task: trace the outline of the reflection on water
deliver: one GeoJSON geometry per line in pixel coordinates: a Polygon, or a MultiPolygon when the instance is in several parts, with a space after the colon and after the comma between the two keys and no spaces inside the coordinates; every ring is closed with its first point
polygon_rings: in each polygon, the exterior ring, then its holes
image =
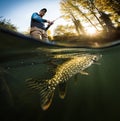
{"type": "Polygon", "coordinates": [[[65,97],[66,89],[66,84],[69,79],[73,76],[78,73],[86,75],[88,75],[88,73],[84,71],[87,68],[93,64],[97,61],[98,61],[101,56],[102,55],[85,54],[77,54],[72,53],[72,56],[65,54],[67,55],[62,55],[54,56],[59,58],[62,57],[69,57],[70,59],[65,62],[57,67],[55,74],[51,79],[45,80],[37,80],[31,79],[27,80],[28,86],[33,89],[37,89],[41,97],[41,106],[43,110],[49,109],[48,108],[51,104],[55,89],[56,89],[56,86],[59,86],[59,94],[61,98],[63,98],[65,97]]]}

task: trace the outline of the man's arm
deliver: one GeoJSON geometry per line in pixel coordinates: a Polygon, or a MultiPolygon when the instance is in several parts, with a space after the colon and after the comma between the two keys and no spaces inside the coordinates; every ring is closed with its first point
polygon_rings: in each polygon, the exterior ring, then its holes
{"type": "Polygon", "coordinates": [[[33,13],[32,18],[33,19],[39,22],[47,22],[47,20],[46,19],[42,19],[37,13],[33,13]]]}

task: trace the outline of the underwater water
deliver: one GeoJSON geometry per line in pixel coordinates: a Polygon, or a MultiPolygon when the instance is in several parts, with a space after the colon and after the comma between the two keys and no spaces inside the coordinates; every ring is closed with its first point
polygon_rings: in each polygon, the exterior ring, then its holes
{"type": "MultiPolygon", "coordinates": [[[[50,121],[48,120],[57,121],[71,121],[75,120],[84,121],[120,121],[119,113],[120,114],[120,61],[120,45],[116,45],[116,46],[105,48],[104,49],[70,48],[51,47],[45,46],[37,47],[33,49],[11,51],[7,54],[1,56],[0,65],[0,121],[50,121]],[[55,86],[54,95],[52,99],[51,105],[44,111],[41,107],[41,103],[40,92],[30,88],[28,88],[26,81],[30,79],[36,80],[40,83],[42,81],[51,79],[56,78],[55,82],[61,79],[66,81],[67,86],[64,99],[59,98],[59,90],[58,86],[59,85],[55,86]],[[101,56],[101,58],[84,68],[88,63],[85,64],[85,60],[81,60],[77,63],[79,59],[86,57],[86,55],[92,55],[93,53],[96,57],[101,56]],[[79,72],[82,68],[85,72],[79,72]]],[[[87,57],[86,61],[91,62],[87,57]]]]}

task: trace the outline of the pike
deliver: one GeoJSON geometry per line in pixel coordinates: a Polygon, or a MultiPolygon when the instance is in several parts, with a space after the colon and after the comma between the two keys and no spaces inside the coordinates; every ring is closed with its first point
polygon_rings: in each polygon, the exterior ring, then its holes
{"type": "Polygon", "coordinates": [[[41,107],[43,110],[47,110],[50,106],[52,102],[53,97],[56,87],[59,86],[59,92],[60,90],[59,94],[62,99],[65,97],[66,85],[67,82],[70,78],[78,73],[86,75],[88,75],[88,73],[84,71],[85,69],[89,67],[100,59],[102,55],[88,54],[82,54],[82,55],[72,58],[61,65],[56,69],[56,72],[52,79],[47,80],[43,80],[41,81],[32,79],[28,79],[27,82],[28,87],[32,89],[37,89],[39,92],[41,99],[41,107]]]}

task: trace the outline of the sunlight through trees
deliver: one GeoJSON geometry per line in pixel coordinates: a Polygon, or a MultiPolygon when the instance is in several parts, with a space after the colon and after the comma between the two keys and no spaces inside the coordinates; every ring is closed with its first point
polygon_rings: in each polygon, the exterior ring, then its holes
{"type": "Polygon", "coordinates": [[[61,35],[65,36],[65,33],[69,34],[71,36],[78,36],[79,41],[81,37],[82,35],[82,38],[88,36],[86,37],[93,36],[100,37],[101,35],[101,38],[107,38],[109,39],[107,35],[116,36],[118,37],[118,34],[120,34],[120,5],[119,7],[120,3],[119,0],[61,0],[60,5],[62,14],[65,16],[63,18],[69,23],[65,26],[59,26],[55,29],[54,36],[61,36],[61,35]],[[72,29],[71,27],[72,25],[72,29]],[[105,37],[102,37],[103,36],[105,37]]]}

